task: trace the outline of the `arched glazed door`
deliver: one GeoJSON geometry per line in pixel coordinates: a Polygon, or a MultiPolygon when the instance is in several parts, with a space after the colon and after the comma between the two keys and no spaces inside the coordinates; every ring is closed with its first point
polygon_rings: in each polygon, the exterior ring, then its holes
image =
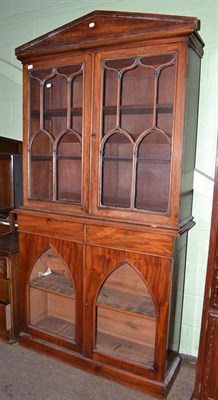
{"type": "Polygon", "coordinates": [[[155,305],[152,297],[145,282],[138,272],[128,263],[124,262],[111,273],[104,282],[99,292],[96,303],[96,326],[97,330],[96,335],[96,351],[109,354],[143,364],[154,364],[154,356],[156,329],[156,314],[155,305]]]}
{"type": "Polygon", "coordinates": [[[101,86],[101,95],[98,99],[94,125],[97,137],[93,144],[96,161],[94,168],[95,182],[94,186],[99,188],[93,192],[92,205],[94,213],[103,216],[109,216],[134,220],[155,220],[150,216],[154,214],[158,221],[167,220],[171,214],[171,210],[173,206],[171,200],[173,188],[174,163],[173,152],[175,129],[174,119],[177,64],[177,54],[173,51],[163,55],[158,48],[156,54],[152,51],[142,56],[140,52],[135,56],[135,51],[129,51],[129,57],[124,57],[121,52],[110,54],[106,52],[100,54],[96,61],[98,82],[101,86]]]}
{"type": "Polygon", "coordinates": [[[66,265],[59,255],[51,248],[42,253],[34,265],[31,273],[29,282],[30,314],[30,324],[40,330],[63,337],[70,340],[75,341],[75,289],[73,280],[66,265]]]}
{"type": "Polygon", "coordinates": [[[162,346],[167,347],[168,325],[167,321],[169,309],[170,283],[169,277],[172,273],[170,260],[157,257],[101,247],[87,246],[86,257],[85,302],[86,309],[85,324],[86,339],[85,348],[86,356],[101,362],[141,374],[145,371],[151,377],[164,375],[166,358],[161,350],[162,346]]]}
{"type": "Polygon", "coordinates": [[[82,298],[83,286],[82,277],[83,249],[81,244],[71,242],[63,240],[30,234],[20,234],[20,241],[27,243],[31,251],[23,257],[22,262],[24,270],[24,277],[21,290],[23,291],[26,305],[24,312],[25,328],[26,332],[37,337],[44,339],[75,351],[81,351],[83,335],[82,298]]]}

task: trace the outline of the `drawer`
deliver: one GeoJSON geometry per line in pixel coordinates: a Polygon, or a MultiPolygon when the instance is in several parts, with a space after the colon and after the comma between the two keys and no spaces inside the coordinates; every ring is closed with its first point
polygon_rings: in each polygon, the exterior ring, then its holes
{"type": "Polygon", "coordinates": [[[9,281],[6,279],[0,279],[0,301],[4,302],[5,303],[9,303],[10,299],[9,301],[9,281]]]}
{"type": "Polygon", "coordinates": [[[91,225],[87,227],[87,235],[86,239],[88,244],[123,250],[126,250],[159,256],[168,257],[172,257],[173,245],[173,238],[169,235],[165,235],[161,233],[146,232],[140,231],[134,231],[130,229],[126,229],[110,227],[98,226],[91,225]]]}
{"type": "Polygon", "coordinates": [[[52,238],[56,238],[78,242],[84,242],[84,225],[79,223],[67,220],[58,218],[51,218],[35,216],[23,215],[19,215],[19,231],[25,233],[38,234],[36,235],[48,236],[52,238]]]}
{"type": "Polygon", "coordinates": [[[0,305],[0,331],[4,332],[12,330],[11,329],[11,311],[10,304],[5,305],[1,304],[0,305]]]}
{"type": "Polygon", "coordinates": [[[3,278],[9,278],[9,259],[7,257],[1,256],[0,257],[0,279],[3,278]]]}

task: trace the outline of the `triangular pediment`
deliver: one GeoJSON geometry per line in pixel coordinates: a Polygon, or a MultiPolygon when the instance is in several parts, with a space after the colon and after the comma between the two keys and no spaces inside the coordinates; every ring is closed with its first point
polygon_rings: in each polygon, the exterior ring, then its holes
{"type": "Polygon", "coordinates": [[[132,38],[136,40],[149,40],[153,38],[183,35],[188,35],[199,29],[199,22],[197,18],[193,17],[185,17],[165,15],[136,13],[104,11],[95,11],[52,31],[17,48],[16,51],[17,58],[23,61],[28,58],[41,56],[45,54],[52,54],[66,52],[88,48],[95,48],[101,46],[108,46],[115,40],[119,43],[127,42],[132,38]]]}

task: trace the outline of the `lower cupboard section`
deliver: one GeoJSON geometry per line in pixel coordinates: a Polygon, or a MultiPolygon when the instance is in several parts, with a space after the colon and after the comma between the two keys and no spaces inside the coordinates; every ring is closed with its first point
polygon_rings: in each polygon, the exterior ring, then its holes
{"type": "Polygon", "coordinates": [[[105,248],[37,235],[20,233],[23,272],[22,287],[25,302],[23,331],[20,335],[20,343],[60,358],[72,364],[113,379],[152,394],[157,397],[164,398],[179,369],[180,359],[176,354],[167,360],[167,344],[171,288],[172,262],[170,258],[160,257],[114,249],[105,248]],[[27,243],[32,252],[27,252],[27,243]]]}

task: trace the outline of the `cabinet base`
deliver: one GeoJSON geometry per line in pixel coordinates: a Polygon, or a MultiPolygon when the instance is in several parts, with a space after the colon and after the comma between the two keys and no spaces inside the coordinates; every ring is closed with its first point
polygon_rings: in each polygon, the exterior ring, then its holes
{"type": "Polygon", "coordinates": [[[165,399],[176,377],[180,367],[181,361],[180,357],[176,356],[168,369],[166,376],[164,381],[156,381],[148,379],[142,376],[136,375],[122,370],[113,366],[107,365],[87,358],[78,353],[38,338],[32,336],[23,332],[19,336],[19,341],[21,345],[54,357],[59,359],[78,368],[80,368],[88,372],[103,376],[103,377],[114,380],[121,384],[128,386],[136,390],[139,390],[161,399],[165,399]]]}

